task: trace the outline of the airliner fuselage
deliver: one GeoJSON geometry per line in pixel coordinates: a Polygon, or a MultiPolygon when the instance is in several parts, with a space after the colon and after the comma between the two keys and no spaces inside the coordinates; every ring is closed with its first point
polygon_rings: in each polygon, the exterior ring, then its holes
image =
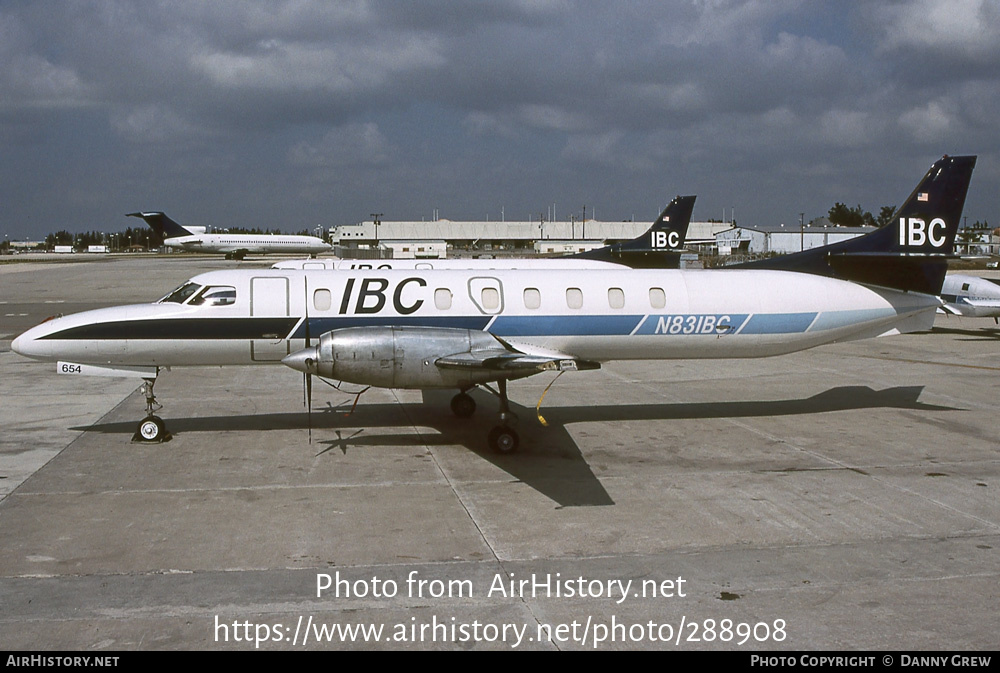
{"type": "Polygon", "coordinates": [[[217,271],[201,274],[156,303],[102,309],[52,319],[22,334],[11,345],[15,351],[33,358],[104,366],[125,365],[158,366],[274,364],[327,332],[356,327],[431,327],[489,333],[522,352],[594,360],[755,357],[777,355],[836,341],[928,328],[941,301],[928,295],[873,288],[835,279],[781,271],[587,270],[396,271],[384,270],[329,272],[266,269],[217,271]]]}

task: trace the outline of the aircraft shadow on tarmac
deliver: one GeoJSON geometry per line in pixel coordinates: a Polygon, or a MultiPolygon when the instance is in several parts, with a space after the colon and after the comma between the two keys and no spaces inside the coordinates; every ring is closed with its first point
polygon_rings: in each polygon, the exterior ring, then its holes
{"type": "Polygon", "coordinates": [[[970,337],[966,339],[958,339],[964,341],[978,341],[993,340],[1000,341],[1000,328],[990,327],[986,327],[978,329],[964,329],[945,327],[939,327],[935,326],[932,331],[927,333],[942,334],[970,337]]]}
{"type": "MultiPolygon", "coordinates": [[[[312,443],[320,448],[316,455],[383,446],[399,446],[413,441],[412,427],[432,428],[435,432],[417,431],[420,444],[440,446],[461,445],[509,474],[513,478],[555,501],[560,506],[603,506],[615,504],[582,455],[566,426],[587,422],[697,420],[798,415],[878,408],[894,408],[916,410],[954,410],[958,408],[919,403],[922,386],[895,387],[877,391],[865,386],[841,386],[807,398],[764,401],[669,403],[630,405],[613,404],[553,407],[542,409],[549,426],[543,428],[535,418],[535,410],[511,402],[511,407],[520,419],[521,447],[517,453],[500,456],[487,447],[484,434],[495,422],[495,399],[481,391],[472,391],[480,407],[473,419],[457,419],[448,408],[451,391],[425,391],[423,405],[374,404],[360,405],[348,416],[353,398],[343,405],[314,409],[310,419],[305,412],[199,417],[167,417],[168,427],[175,436],[187,433],[233,431],[267,431],[312,428],[312,443]],[[407,428],[407,433],[365,433],[366,428],[407,428]]],[[[135,429],[135,421],[76,426],[73,430],[130,436],[135,429]]]]}

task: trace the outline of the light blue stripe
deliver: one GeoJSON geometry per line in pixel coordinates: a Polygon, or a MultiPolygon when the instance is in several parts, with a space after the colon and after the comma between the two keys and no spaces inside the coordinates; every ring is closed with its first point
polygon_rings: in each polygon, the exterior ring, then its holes
{"type": "Polygon", "coordinates": [[[767,334],[790,333],[801,333],[806,331],[818,314],[814,312],[801,313],[754,314],[740,332],[740,334],[767,334]]]}
{"type": "Polygon", "coordinates": [[[838,328],[895,316],[896,312],[890,308],[882,309],[863,309],[821,312],[809,331],[818,331],[838,328]]]}
{"type": "Polygon", "coordinates": [[[529,336],[596,335],[609,336],[627,336],[633,331],[643,316],[637,315],[584,315],[580,316],[497,316],[490,329],[490,333],[506,337],[529,336]]]}

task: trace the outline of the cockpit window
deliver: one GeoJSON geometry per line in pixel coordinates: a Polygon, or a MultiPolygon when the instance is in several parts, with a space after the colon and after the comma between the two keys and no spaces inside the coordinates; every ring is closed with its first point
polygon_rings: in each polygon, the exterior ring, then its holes
{"type": "Polygon", "coordinates": [[[159,303],[166,303],[166,302],[182,304],[201,288],[198,283],[188,282],[173,291],[159,300],[159,303]]]}
{"type": "Polygon", "coordinates": [[[188,302],[191,305],[198,305],[221,306],[234,304],[236,300],[236,291],[234,287],[230,286],[206,286],[204,290],[188,302]]]}

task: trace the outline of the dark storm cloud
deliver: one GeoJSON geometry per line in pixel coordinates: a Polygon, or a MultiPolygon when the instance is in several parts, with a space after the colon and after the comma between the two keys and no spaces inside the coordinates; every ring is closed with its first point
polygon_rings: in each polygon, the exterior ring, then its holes
{"type": "Polygon", "coordinates": [[[163,208],[194,224],[241,222],[290,230],[359,220],[376,210],[395,218],[428,218],[434,208],[452,219],[536,215],[554,201],[562,218],[586,205],[601,218],[651,217],[676,193],[698,193],[697,217],[717,217],[733,206],[742,221],[771,223],[821,215],[837,200],[874,209],[901,200],[930,163],[944,152],[981,155],[966,213],[973,219],[993,218],[998,153],[993,121],[1000,98],[998,11],[987,0],[827,3],[786,0],[610,3],[561,0],[488,2],[270,2],[6,2],[0,9],[0,135],[3,150],[2,227],[16,237],[59,229],[122,229],[124,211],[163,208]]]}

